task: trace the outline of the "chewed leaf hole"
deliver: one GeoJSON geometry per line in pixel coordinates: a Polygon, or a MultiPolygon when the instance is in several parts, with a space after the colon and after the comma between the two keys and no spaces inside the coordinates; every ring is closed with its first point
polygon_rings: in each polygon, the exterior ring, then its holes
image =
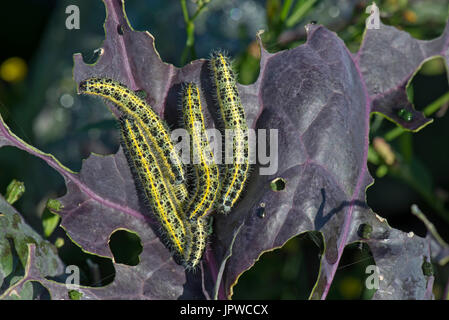
{"type": "Polygon", "coordinates": [[[119,35],[123,35],[124,33],[123,27],[119,24],[117,26],[117,32],[119,35]]]}
{"type": "Polygon", "coordinates": [[[260,256],[254,266],[242,274],[237,284],[234,288],[234,294],[232,298],[237,300],[242,299],[308,299],[310,292],[314,286],[320,269],[320,257],[321,250],[312,238],[307,233],[295,237],[289,240],[282,248],[267,252],[260,256]]]}
{"type": "Polygon", "coordinates": [[[103,55],[104,51],[104,49],[103,48],[99,48],[92,51],[87,51],[83,52],[82,50],[82,54],[83,62],[87,64],[95,64],[98,60],[101,55],[103,55]]]}
{"type": "Polygon", "coordinates": [[[357,232],[360,238],[365,239],[370,239],[373,229],[371,225],[364,223],[360,225],[357,232]]]}
{"type": "Polygon", "coordinates": [[[376,292],[378,286],[376,278],[376,264],[369,246],[364,243],[357,242],[347,245],[344,249],[334,280],[328,295],[328,299],[344,299],[348,300],[371,299],[376,292]]]}
{"type": "Polygon", "coordinates": [[[39,282],[37,281],[30,281],[22,287],[22,290],[21,295],[22,299],[39,300],[49,300],[51,299],[49,290],[39,282]],[[29,287],[33,287],[30,290],[29,287]],[[27,295],[30,294],[30,296],[27,295]]]}
{"type": "Polygon", "coordinates": [[[286,186],[286,182],[285,179],[281,178],[277,178],[273,180],[272,180],[270,184],[271,189],[274,191],[280,191],[284,190],[286,186]]]}
{"type": "Polygon", "coordinates": [[[110,238],[109,244],[111,251],[113,254],[115,263],[119,263],[134,266],[139,263],[139,256],[142,251],[142,247],[140,239],[137,235],[131,232],[124,230],[118,230],[113,233],[110,238]]]}

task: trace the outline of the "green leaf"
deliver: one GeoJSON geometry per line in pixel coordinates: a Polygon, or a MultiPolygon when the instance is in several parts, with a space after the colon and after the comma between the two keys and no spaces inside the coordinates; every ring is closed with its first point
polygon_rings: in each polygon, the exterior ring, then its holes
{"type": "Polygon", "coordinates": [[[58,225],[60,220],[60,216],[52,212],[47,208],[46,208],[43,213],[42,218],[42,223],[45,237],[49,237],[54,231],[58,225]]]}
{"type": "Polygon", "coordinates": [[[45,282],[47,276],[54,277],[63,274],[63,265],[59,258],[55,247],[47,241],[42,239],[32,228],[25,223],[20,215],[4,198],[0,196],[0,299],[37,299],[46,297],[46,290],[44,285],[33,284],[30,282],[45,282]]]}
{"type": "Polygon", "coordinates": [[[83,294],[82,293],[75,290],[71,290],[67,293],[69,294],[69,298],[72,300],[80,300],[83,294]]]}
{"type": "Polygon", "coordinates": [[[5,195],[6,201],[10,204],[12,204],[19,200],[22,195],[23,195],[25,191],[25,187],[24,183],[15,179],[13,179],[8,186],[6,190],[6,197],[5,195]]]}
{"type": "Polygon", "coordinates": [[[317,1],[318,0],[299,0],[296,4],[292,11],[291,15],[288,18],[285,23],[288,28],[292,27],[298,23],[307,13],[313,6],[317,1]]]}

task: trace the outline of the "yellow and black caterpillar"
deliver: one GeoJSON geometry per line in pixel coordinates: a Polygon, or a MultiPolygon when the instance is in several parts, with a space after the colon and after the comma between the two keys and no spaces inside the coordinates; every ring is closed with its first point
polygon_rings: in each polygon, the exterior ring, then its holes
{"type": "Polygon", "coordinates": [[[191,148],[191,163],[194,168],[195,182],[193,186],[194,190],[193,195],[186,208],[188,215],[188,219],[192,219],[206,215],[212,209],[219,187],[219,172],[212,153],[206,133],[200,98],[200,92],[198,86],[193,83],[189,83],[184,86],[182,96],[182,106],[184,125],[190,136],[191,148]],[[195,155],[198,159],[196,162],[195,155]]]}
{"type": "Polygon", "coordinates": [[[233,134],[232,145],[233,156],[232,163],[224,165],[224,175],[221,181],[221,185],[220,194],[217,202],[217,206],[219,210],[225,213],[229,213],[231,209],[239,198],[244,188],[245,183],[249,175],[249,145],[248,141],[249,137],[245,113],[237,87],[237,82],[229,58],[220,52],[214,52],[211,57],[210,62],[210,68],[212,71],[212,79],[216,90],[215,94],[217,103],[219,108],[224,129],[233,134]]]}
{"type": "MultiPolygon", "coordinates": [[[[145,101],[134,92],[119,82],[106,78],[90,78],[79,83],[79,91],[84,94],[97,95],[103,97],[117,105],[121,113],[131,119],[134,119],[142,128],[151,140],[156,150],[158,156],[161,160],[164,172],[168,175],[174,185],[183,184],[185,180],[185,174],[182,162],[179,156],[174,150],[173,144],[171,140],[169,130],[167,126],[145,101]]],[[[179,188],[181,190],[180,201],[187,196],[187,190],[183,190],[179,188]]]]}
{"type": "Polygon", "coordinates": [[[167,182],[163,175],[163,171],[159,165],[154,152],[155,149],[150,140],[136,121],[125,117],[121,121],[122,143],[129,163],[145,195],[145,199],[148,203],[153,213],[156,217],[165,231],[168,242],[173,250],[180,256],[184,256],[185,246],[186,232],[181,210],[175,203],[173,190],[167,182]]]}
{"type": "Polygon", "coordinates": [[[190,137],[191,161],[189,166],[193,172],[192,181],[187,181],[186,170],[174,148],[167,126],[145,101],[134,92],[118,82],[111,79],[101,78],[91,78],[81,82],[79,86],[80,93],[102,96],[116,104],[121,114],[119,119],[123,147],[137,184],[143,192],[145,202],[159,222],[169,247],[187,269],[195,268],[200,261],[207,243],[209,214],[215,206],[222,212],[228,213],[241,194],[249,173],[247,124],[244,111],[237,89],[235,77],[228,58],[221,53],[213,54],[210,62],[216,91],[217,102],[225,128],[234,130],[232,163],[224,165],[225,171],[220,173],[207,137],[201,103],[200,90],[193,82],[183,85],[182,100],[183,124],[190,137]],[[186,185],[193,186],[189,196],[186,185]]]}
{"type": "Polygon", "coordinates": [[[144,131],[136,122],[125,117],[120,120],[120,124],[122,133],[122,143],[129,163],[140,187],[145,195],[145,199],[153,214],[158,220],[163,229],[167,244],[181,261],[186,268],[190,269],[195,267],[199,262],[206,246],[208,217],[199,216],[195,219],[185,219],[185,215],[180,208],[176,206],[174,199],[175,192],[165,180],[162,171],[154,154],[154,148],[151,144],[150,140],[146,137],[144,131]]]}

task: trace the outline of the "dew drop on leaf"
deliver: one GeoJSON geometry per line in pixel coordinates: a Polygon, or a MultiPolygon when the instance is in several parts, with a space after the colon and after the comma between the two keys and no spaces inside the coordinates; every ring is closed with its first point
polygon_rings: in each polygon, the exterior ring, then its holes
{"type": "Polygon", "coordinates": [[[409,111],[404,108],[401,108],[397,113],[398,116],[402,119],[408,122],[411,122],[409,121],[413,120],[413,114],[409,111]]]}
{"type": "Polygon", "coordinates": [[[256,215],[260,218],[265,218],[265,203],[262,202],[256,210],[256,215]]]}

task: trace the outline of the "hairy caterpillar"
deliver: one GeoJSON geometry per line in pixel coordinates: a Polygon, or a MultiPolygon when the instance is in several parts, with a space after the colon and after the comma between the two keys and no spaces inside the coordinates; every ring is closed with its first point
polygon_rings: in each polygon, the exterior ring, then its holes
{"type": "Polygon", "coordinates": [[[208,217],[198,217],[192,221],[188,220],[185,222],[187,239],[186,237],[186,247],[183,258],[184,258],[183,264],[186,269],[193,269],[197,266],[201,259],[205,248],[207,243],[208,227],[208,217]]]}
{"type": "Polygon", "coordinates": [[[193,83],[188,83],[183,87],[182,98],[182,106],[184,125],[191,137],[191,160],[193,164],[195,175],[194,191],[193,196],[188,203],[185,210],[188,219],[192,219],[198,217],[202,217],[208,213],[212,208],[219,188],[219,173],[217,165],[215,163],[206,133],[200,98],[200,92],[198,86],[193,83]],[[195,156],[198,156],[198,164],[195,160],[195,156]]]}
{"type": "Polygon", "coordinates": [[[120,120],[122,135],[122,143],[127,155],[128,161],[133,169],[144,192],[150,208],[161,224],[167,237],[170,247],[177,253],[180,258],[184,257],[186,241],[186,231],[183,219],[183,214],[173,199],[172,190],[164,178],[163,171],[158,164],[156,157],[153,151],[153,146],[145,134],[144,131],[135,120],[125,118],[120,120]]]}
{"type": "Polygon", "coordinates": [[[225,173],[220,179],[218,167],[215,163],[206,133],[201,107],[199,87],[189,82],[184,88],[182,94],[184,124],[191,137],[191,149],[196,152],[190,156],[194,164],[194,191],[191,198],[184,202],[188,194],[185,182],[186,177],[183,166],[170,138],[169,130],[160,118],[143,99],[123,85],[111,79],[92,78],[81,82],[79,88],[80,92],[104,97],[117,105],[122,114],[120,121],[122,133],[122,142],[129,162],[138,182],[142,187],[146,200],[160,223],[170,245],[187,269],[193,268],[199,263],[207,243],[209,217],[206,216],[215,203],[220,211],[228,213],[240,196],[249,174],[249,161],[248,128],[243,107],[239,95],[235,78],[229,59],[221,53],[214,53],[210,61],[217,101],[225,129],[233,131],[232,147],[233,151],[232,163],[224,165],[225,173]],[[195,165],[195,156],[199,158],[195,165]]]}
{"type": "Polygon", "coordinates": [[[185,179],[185,172],[180,157],[174,150],[173,144],[170,138],[169,130],[161,119],[143,99],[139,97],[136,93],[120,83],[111,79],[105,78],[91,78],[80,82],[79,89],[81,93],[101,96],[115,103],[127,117],[134,120],[143,129],[153,145],[164,172],[169,176],[171,183],[175,185],[177,205],[180,206],[188,194],[187,189],[184,183],[185,179]]]}
{"type": "Polygon", "coordinates": [[[229,58],[220,52],[213,52],[210,61],[210,68],[212,71],[212,78],[216,91],[216,98],[220,111],[224,129],[231,129],[233,133],[233,164],[225,164],[225,173],[221,183],[221,188],[218,200],[218,209],[225,213],[229,212],[241,194],[245,183],[249,174],[249,158],[248,127],[246,121],[245,112],[242,105],[238,91],[235,76],[229,58]]]}

